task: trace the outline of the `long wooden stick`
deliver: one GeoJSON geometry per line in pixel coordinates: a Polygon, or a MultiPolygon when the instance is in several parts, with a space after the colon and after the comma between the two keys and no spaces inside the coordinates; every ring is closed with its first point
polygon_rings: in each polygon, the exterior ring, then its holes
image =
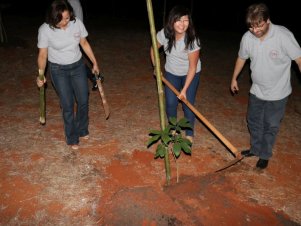
{"type": "Polygon", "coordinates": [[[101,98],[105,113],[106,120],[107,119],[108,119],[110,115],[110,109],[106,98],[102,84],[101,77],[100,75],[95,75],[95,77],[99,91],[101,98]]]}
{"type": "MultiPolygon", "coordinates": [[[[237,148],[232,145],[214,126],[192,105],[186,98],[182,99],[182,100],[193,113],[211,130],[222,142],[232,153],[236,158],[240,158],[240,160],[242,159],[241,154],[237,149],[237,148]]],[[[167,80],[162,76],[161,77],[162,81],[178,96],[180,95],[180,92],[167,80]]]]}

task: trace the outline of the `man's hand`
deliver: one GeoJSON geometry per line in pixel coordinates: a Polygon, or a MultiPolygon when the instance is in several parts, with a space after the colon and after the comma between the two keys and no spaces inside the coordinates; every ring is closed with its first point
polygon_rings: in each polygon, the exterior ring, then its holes
{"type": "Polygon", "coordinates": [[[230,86],[231,91],[233,94],[237,94],[239,90],[238,83],[237,85],[237,80],[232,80],[231,83],[231,88],[230,86]]]}

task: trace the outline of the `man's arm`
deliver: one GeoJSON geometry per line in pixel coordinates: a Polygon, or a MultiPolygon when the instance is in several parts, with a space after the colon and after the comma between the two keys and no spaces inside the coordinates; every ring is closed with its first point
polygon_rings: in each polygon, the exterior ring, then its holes
{"type": "Polygon", "coordinates": [[[300,73],[301,73],[301,57],[300,57],[296,59],[295,60],[296,64],[297,63],[300,73]]]}
{"type": "Polygon", "coordinates": [[[245,64],[246,60],[238,57],[236,61],[233,74],[231,82],[231,87],[230,87],[232,92],[234,93],[238,91],[239,91],[238,85],[237,83],[237,79],[245,64]]]}

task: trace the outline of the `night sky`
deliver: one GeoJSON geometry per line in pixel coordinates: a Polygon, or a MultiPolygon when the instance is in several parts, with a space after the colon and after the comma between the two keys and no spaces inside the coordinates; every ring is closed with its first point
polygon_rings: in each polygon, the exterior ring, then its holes
{"type": "MultiPolygon", "coordinates": [[[[244,22],[245,11],[247,6],[258,1],[252,0],[219,1],[215,0],[209,0],[205,1],[201,0],[166,0],[167,13],[175,4],[181,4],[193,9],[192,10],[193,18],[196,25],[201,29],[228,31],[226,30],[243,32],[247,29],[244,22]]],[[[145,21],[146,25],[148,25],[147,11],[146,6],[146,0],[112,0],[108,1],[100,0],[81,0],[84,12],[88,19],[94,15],[101,15],[110,17],[136,19],[140,22],[145,21]]],[[[301,32],[300,20],[301,22],[301,14],[299,11],[298,0],[291,0],[279,1],[271,0],[262,0],[269,6],[271,13],[271,19],[273,23],[285,26],[299,36],[301,32]]],[[[52,0],[40,0],[38,5],[36,1],[32,1],[10,0],[0,0],[0,3],[7,2],[11,2],[11,7],[5,10],[2,14],[9,13],[13,13],[28,16],[44,16],[46,10],[51,1],[52,0]]],[[[153,5],[156,24],[161,27],[163,19],[164,0],[153,0],[153,5]]]]}

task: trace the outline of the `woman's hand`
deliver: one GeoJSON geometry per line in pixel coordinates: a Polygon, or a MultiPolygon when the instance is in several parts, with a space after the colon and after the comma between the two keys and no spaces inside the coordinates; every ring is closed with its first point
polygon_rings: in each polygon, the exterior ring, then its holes
{"type": "Polygon", "coordinates": [[[36,80],[37,85],[39,88],[43,86],[47,81],[45,77],[44,76],[44,80],[40,80],[38,76],[36,80]]]}
{"type": "Polygon", "coordinates": [[[178,99],[182,100],[187,99],[186,96],[186,91],[182,90],[181,89],[180,95],[179,93],[178,99]]]}
{"type": "Polygon", "coordinates": [[[95,75],[99,75],[100,73],[100,72],[99,68],[97,64],[93,64],[92,73],[95,75]]]}

